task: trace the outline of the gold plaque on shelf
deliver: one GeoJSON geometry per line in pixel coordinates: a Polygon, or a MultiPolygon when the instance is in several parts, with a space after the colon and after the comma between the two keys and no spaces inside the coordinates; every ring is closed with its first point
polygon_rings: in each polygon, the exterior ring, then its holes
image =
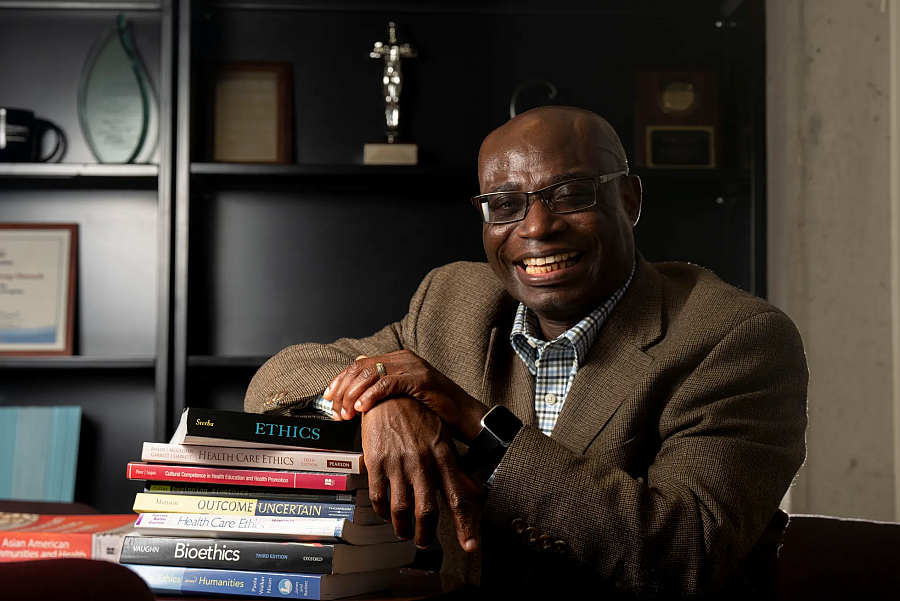
{"type": "Polygon", "coordinates": [[[213,160],[217,162],[286,164],[291,162],[292,135],[292,65],[284,63],[228,63],[219,66],[215,71],[212,89],[212,126],[211,153],[213,160]]]}
{"type": "Polygon", "coordinates": [[[715,71],[708,69],[685,70],[642,70],[635,73],[635,125],[636,165],[640,167],[671,168],[713,168],[721,164],[721,135],[718,78],[715,71]]]}

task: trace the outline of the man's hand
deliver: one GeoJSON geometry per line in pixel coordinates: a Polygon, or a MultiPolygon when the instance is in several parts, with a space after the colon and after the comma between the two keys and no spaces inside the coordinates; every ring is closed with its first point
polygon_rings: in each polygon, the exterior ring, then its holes
{"type": "Polygon", "coordinates": [[[459,470],[455,446],[444,423],[437,415],[414,399],[399,397],[379,404],[362,416],[362,443],[369,481],[369,495],[374,508],[381,517],[393,522],[395,532],[400,539],[414,537],[416,546],[425,547],[434,540],[438,522],[437,488],[441,487],[455,526],[461,547],[466,551],[475,551],[482,489],[459,470]],[[411,522],[415,514],[415,533],[411,522]]]}
{"type": "Polygon", "coordinates": [[[450,428],[454,437],[468,443],[476,437],[481,428],[480,421],[488,408],[465,391],[448,377],[411,351],[402,350],[383,355],[372,357],[361,356],[333,379],[324,392],[323,398],[332,401],[335,419],[351,419],[359,412],[367,412],[381,400],[391,396],[404,396],[414,398],[436,413],[450,428]],[[377,368],[378,363],[382,364],[385,375],[381,375],[377,368]]]}

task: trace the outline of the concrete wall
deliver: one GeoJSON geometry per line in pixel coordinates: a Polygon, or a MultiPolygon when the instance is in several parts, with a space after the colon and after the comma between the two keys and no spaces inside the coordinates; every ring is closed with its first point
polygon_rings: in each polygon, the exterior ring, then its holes
{"type": "Polygon", "coordinates": [[[896,105],[900,104],[896,88],[896,37],[893,25],[900,2],[875,0],[767,0],[768,287],[770,300],[794,318],[804,338],[810,368],[808,458],[789,497],[789,511],[899,521],[897,416],[900,316],[896,201],[897,173],[896,105]]]}

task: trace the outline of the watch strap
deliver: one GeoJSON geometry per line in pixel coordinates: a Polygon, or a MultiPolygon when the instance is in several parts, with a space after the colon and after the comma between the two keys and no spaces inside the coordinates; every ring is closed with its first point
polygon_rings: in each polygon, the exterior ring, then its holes
{"type": "Polygon", "coordinates": [[[460,465],[464,473],[470,474],[479,468],[492,462],[498,462],[504,455],[507,447],[523,425],[520,419],[504,406],[496,405],[487,412],[481,421],[482,427],[479,433],[469,446],[469,451],[460,459],[460,465]],[[488,422],[495,422],[494,426],[497,431],[507,433],[508,439],[503,441],[488,424],[488,422]],[[497,420],[502,420],[502,427],[498,427],[497,420]]]}

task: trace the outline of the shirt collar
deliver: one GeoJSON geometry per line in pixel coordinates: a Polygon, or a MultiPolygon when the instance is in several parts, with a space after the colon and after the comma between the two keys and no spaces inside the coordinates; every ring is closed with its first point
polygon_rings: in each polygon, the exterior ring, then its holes
{"type": "Polygon", "coordinates": [[[514,350],[528,367],[532,374],[537,374],[536,362],[545,347],[557,345],[569,345],[574,351],[578,367],[582,365],[600,330],[617,304],[629,287],[634,275],[636,264],[633,264],[631,272],[625,284],[593,311],[571,328],[552,341],[543,341],[537,315],[523,304],[519,303],[510,337],[510,342],[514,350]]]}

